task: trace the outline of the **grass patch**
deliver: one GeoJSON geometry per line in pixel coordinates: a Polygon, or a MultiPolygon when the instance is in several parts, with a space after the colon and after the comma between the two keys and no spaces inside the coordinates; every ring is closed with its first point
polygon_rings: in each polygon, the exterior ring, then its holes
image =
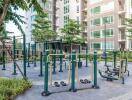
{"type": "Polygon", "coordinates": [[[0,100],[13,100],[13,98],[22,93],[23,93],[32,86],[31,83],[31,82],[23,80],[24,79],[18,79],[12,78],[14,79],[4,78],[0,78],[0,100]]]}

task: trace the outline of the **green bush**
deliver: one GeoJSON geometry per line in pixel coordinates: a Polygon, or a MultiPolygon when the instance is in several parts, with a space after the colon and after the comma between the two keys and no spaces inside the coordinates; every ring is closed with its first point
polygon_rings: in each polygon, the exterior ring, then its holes
{"type": "MultiPolygon", "coordinates": [[[[113,51],[107,51],[107,61],[109,62],[113,62],[113,51]]],[[[128,62],[132,62],[132,52],[127,52],[127,54],[125,54],[121,57],[124,58],[128,57],[128,62]]],[[[98,63],[99,61],[103,61],[106,60],[102,58],[102,52],[100,55],[98,52],[97,59],[98,63]]],[[[88,60],[92,61],[93,59],[93,54],[90,54],[87,56],[88,60]]],[[[120,60],[120,52],[118,52],[117,55],[116,59],[118,60],[116,61],[120,60]]],[[[80,58],[85,60],[86,59],[86,55],[80,55],[80,58]]],[[[79,56],[78,55],[78,57],[79,57],[79,56]]]]}
{"type": "Polygon", "coordinates": [[[4,78],[0,78],[0,100],[8,100],[12,99],[16,96],[22,93],[26,90],[31,87],[31,83],[28,81],[22,80],[24,79],[17,79],[13,78],[13,79],[4,78]]]}

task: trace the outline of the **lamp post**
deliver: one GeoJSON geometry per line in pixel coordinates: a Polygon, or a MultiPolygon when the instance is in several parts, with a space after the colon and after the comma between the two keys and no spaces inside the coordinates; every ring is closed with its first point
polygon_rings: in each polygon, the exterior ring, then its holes
{"type": "Polygon", "coordinates": [[[104,56],[105,60],[105,67],[107,64],[107,59],[106,46],[106,32],[107,34],[106,30],[106,26],[107,20],[105,20],[104,29],[105,33],[104,31],[104,54],[105,58],[104,56]]]}

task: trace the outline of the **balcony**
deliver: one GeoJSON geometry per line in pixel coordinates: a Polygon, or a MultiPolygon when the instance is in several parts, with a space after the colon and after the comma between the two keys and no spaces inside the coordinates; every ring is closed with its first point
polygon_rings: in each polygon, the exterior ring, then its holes
{"type": "Polygon", "coordinates": [[[122,16],[124,15],[125,16],[126,11],[124,10],[120,11],[117,13],[122,16]]]}
{"type": "Polygon", "coordinates": [[[122,30],[123,30],[127,27],[124,25],[118,25],[118,28],[122,30]]]}
{"type": "Polygon", "coordinates": [[[120,30],[124,30],[126,28],[125,21],[122,17],[119,21],[119,23],[118,27],[120,30]]]}
{"type": "Polygon", "coordinates": [[[121,5],[125,4],[125,0],[118,0],[119,4],[120,5],[121,5]]]}
{"type": "Polygon", "coordinates": [[[85,18],[84,17],[83,22],[87,22],[87,18],[85,18]]]}
{"type": "Polygon", "coordinates": [[[125,42],[126,40],[126,38],[125,31],[121,31],[118,36],[118,42],[125,42]]]}
{"type": "Polygon", "coordinates": [[[119,38],[118,41],[119,42],[126,42],[126,39],[119,38]]]}
{"type": "Polygon", "coordinates": [[[87,7],[86,7],[82,9],[82,11],[87,13],[87,7]]]}
{"type": "Polygon", "coordinates": [[[83,33],[87,33],[87,26],[85,25],[83,25],[83,33]]]}

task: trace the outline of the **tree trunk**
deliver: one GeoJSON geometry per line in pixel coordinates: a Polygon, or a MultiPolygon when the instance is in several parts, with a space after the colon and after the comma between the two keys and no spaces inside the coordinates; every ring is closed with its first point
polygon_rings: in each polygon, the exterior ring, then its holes
{"type": "Polygon", "coordinates": [[[54,0],[53,1],[53,6],[52,10],[53,14],[52,19],[53,17],[52,21],[53,19],[53,25],[52,28],[53,26],[53,31],[57,32],[56,31],[56,2],[58,1],[54,0]]]}
{"type": "Polygon", "coordinates": [[[3,21],[4,21],[7,14],[8,9],[10,2],[10,0],[4,0],[3,12],[2,13],[0,16],[0,27],[3,23],[3,21]]]}
{"type": "Polygon", "coordinates": [[[71,54],[72,52],[72,43],[70,43],[71,47],[71,54]]]}

